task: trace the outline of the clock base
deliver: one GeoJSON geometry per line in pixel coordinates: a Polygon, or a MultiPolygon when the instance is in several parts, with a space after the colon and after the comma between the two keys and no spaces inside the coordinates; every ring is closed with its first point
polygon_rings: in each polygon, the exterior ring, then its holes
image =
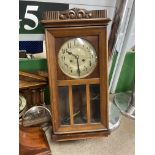
{"type": "Polygon", "coordinates": [[[106,131],[101,131],[91,132],[83,133],[69,134],[62,134],[60,135],[56,134],[52,134],[52,139],[55,141],[66,141],[75,140],[79,140],[91,138],[104,137],[108,137],[106,136],[110,135],[111,132],[108,130],[106,131]]]}

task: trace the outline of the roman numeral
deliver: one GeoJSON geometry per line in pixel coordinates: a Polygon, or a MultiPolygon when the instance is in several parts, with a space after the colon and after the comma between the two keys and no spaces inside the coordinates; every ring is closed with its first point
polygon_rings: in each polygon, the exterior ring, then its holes
{"type": "Polygon", "coordinates": [[[65,65],[68,69],[68,64],[65,63],[65,65]]]}
{"type": "Polygon", "coordinates": [[[65,52],[65,49],[62,49],[62,54],[66,53],[65,52]]]}
{"type": "Polygon", "coordinates": [[[84,67],[85,71],[87,71],[87,67],[85,65],[84,67]]]}
{"type": "Polygon", "coordinates": [[[91,48],[87,47],[88,50],[91,50],[89,49],[91,48]]]}
{"type": "Polygon", "coordinates": [[[68,42],[67,44],[68,48],[71,48],[71,42],[68,42]]]}
{"type": "Polygon", "coordinates": [[[89,63],[90,67],[92,64],[90,60],[89,63]]]}
{"type": "Polygon", "coordinates": [[[71,74],[73,72],[72,67],[69,67],[71,74]]]}

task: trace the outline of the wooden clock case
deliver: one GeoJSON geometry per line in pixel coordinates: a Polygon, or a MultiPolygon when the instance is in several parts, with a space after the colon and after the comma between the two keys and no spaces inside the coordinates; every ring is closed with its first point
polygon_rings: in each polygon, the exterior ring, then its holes
{"type": "Polygon", "coordinates": [[[110,20],[107,18],[107,14],[106,10],[97,10],[89,11],[82,9],[75,8],[65,11],[48,11],[43,14],[43,20],[41,21],[45,28],[45,35],[47,52],[48,70],[50,92],[51,104],[52,118],[53,128],[52,139],[59,141],[70,140],[74,140],[95,137],[102,136],[106,136],[110,133],[108,127],[109,122],[108,117],[108,72],[107,65],[108,57],[107,26],[110,20]],[[97,54],[98,60],[97,66],[93,72],[88,76],[84,78],[80,79],[74,79],[64,74],[59,67],[57,58],[59,50],[63,43],[68,40],[73,38],[81,38],[87,40],[95,49],[97,54]],[[91,85],[97,85],[99,89],[99,99],[100,105],[98,113],[100,118],[98,122],[92,122],[92,114],[93,108],[91,104],[91,85]],[[75,116],[74,109],[75,107],[80,108],[83,106],[81,102],[84,97],[85,99],[85,115],[86,119],[84,123],[75,123],[75,116]],[[65,115],[64,113],[66,113],[63,106],[65,100],[63,95],[60,95],[59,89],[64,87],[68,88],[67,89],[67,96],[64,97],[68,98],[68,111],[69,123],[63,124],[61,120],[65,115]],[[78,92],[78,87],[83,86],[85,92],[80,93],[81,89],[80,88],[78,92]],[[78,100],[78,102],[75,106],[75,100],[78,100]],[[75,88],[73,93],[73,87],[77,87],[77,89],[75,88]],[[85,96],[82,95],[85,94],[85,96]],[[79,106],[76,105],[79,104],[79,106]]]}

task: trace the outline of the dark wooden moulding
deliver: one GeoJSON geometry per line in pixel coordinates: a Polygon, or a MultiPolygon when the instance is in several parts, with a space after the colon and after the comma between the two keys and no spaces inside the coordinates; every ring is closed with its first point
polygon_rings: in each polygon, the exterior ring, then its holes
{"type": "Polygon", "coordinates": [[[107,27],[107,26],[111,19],[107,18],[107,14],[106,10],[97,10],[89,11],[82,9],[75,8],[65,11],[46,11],[43,15],[43,19],[41,22],[45,28],[45,35],[47,52],[48,68],[49,86],[50,90],[52,119],[53,129],[52,138],[57,141],[73,140],[97,137],[110,135],[108,128],[108,92],[108,71],[107,67],[108,55],[107,27]],[[80,37],[89,41],[93,45],[97,52],[98,59],[98,63],[96,69],[88,76],[82,79],[73,79],[63,74],[58,65],[57,59],[57,55],[60,48],[63,43],[68,40],[76,37],[80,37]],[[88,122],[85,124],[74,124],[73,108],[72,85],[79,85],[83,84],[86,86],[87,112],[87,116],[88,122]],[[90,121],[90,103],[89,105],[90,97],[89,93],[90,89],[90,84],[100,84],[100,108],[101,122],[92,124],[90,121]],[[71,125],[60,125],[60,119],[59,102],[62,102],[58,96],[58,88],[61,86],[67,86],[69,89],[69,99],[70,119],[71,125]]]}
{"type": "Polygon", "coordinates": [[[48,81],[47,77],[38,75],[37,74],[20,71],[19,74],[19,93],[26,98],[27,104],[27,108],[29,108],[36,105],[42,105],[44,102],[44,90],[48,83],[48,81]]]}

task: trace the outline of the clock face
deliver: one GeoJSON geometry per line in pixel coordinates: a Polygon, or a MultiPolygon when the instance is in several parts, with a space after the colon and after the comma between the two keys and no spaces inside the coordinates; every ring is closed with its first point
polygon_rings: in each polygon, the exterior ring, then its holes
{"type": "Polygon", "coordinates": [[[63,73],[72,78],[83,78],[91,74],[94,70],[97,64],[97,57],[96,52],[94,48],[87,40],[80,38],[74,38],[65,42],[61,47],[58,54],[58,62],[59,66],[63,73]]]}

